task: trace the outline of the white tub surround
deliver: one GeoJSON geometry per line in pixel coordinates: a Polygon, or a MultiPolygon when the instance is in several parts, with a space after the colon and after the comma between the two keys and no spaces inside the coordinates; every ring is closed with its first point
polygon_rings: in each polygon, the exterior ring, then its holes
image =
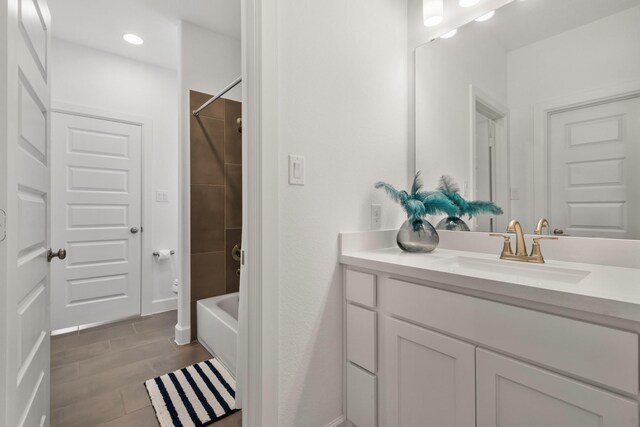
{"type": "Polygon", "coordinates": [[[239,293],[233,293],[197,301],[197,319],[198,341],[224,365],[234,377],[236,377],[237,357],[238,317],[239,293]]]}
{"type": "Polygon", "coordinates": [[[612,242],[605,239],[562,238],[559,242],[545,241],[542,249],[548,263],[540,265],[498,259],[503,240],[488,237],[485,233],[440,232],[442,245],[432,254],[408,254],[395,247],[395,230],[379,232],[341,234],[341,262],[344,266],[345,306],[346,405],[348,424],[396,426],[401,423],[407,425],[478,426],[515,425],[524,417],[541,425],[583,426],[598,421],[595,425],[638,427],[640,300],[640,263],[631,255],[615,256],[620,247],[625,252],[639,242],[612,242]],[[617,266],[591,263],[598,256],[616,258],[617,266]],[[566,258],[583,254],[589,263],[568,262],[566,258]],[[569,254],[563,256],[551,248],[556,242],[569,254]]]}

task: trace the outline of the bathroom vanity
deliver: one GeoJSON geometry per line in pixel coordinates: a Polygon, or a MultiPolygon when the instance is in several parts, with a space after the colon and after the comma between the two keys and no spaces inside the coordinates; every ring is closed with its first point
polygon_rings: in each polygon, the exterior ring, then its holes
{"type": "MultiPolygon", "coordinates": [[[[396,231],[342,234],[340,261],[343,265],[345,336],[345,408],[348,426],[493,427],[639,427],[640,239],[640,66],[640,1],[557,0],[470,2],[478,6],[464,7],[461,1],[423,1],[421,11],[410,6],[409,22],[426,21],[430,12],[441,18],[440,24],[420,26],[421,44],[414,50],[413,156],[426,190],[435,189],[442,174],[459,183],[463,199],[490,201],[501,207],[505,215],[474,215],[468,225],[473,232],[440,232],[440,247],[430,254],[403,253],[395,244],[396,231]],[[501,242],[490,234],[512,231],[501,242]],[[509,238],[516,238],[515,252],[510,248],[509,238]],[[523,232],[535,230],[538,236],[523,236],[523,232]]],[[[435,225],[442,218],[425,217],[435,225]]]]}
{"type": "Polygon", "coordinates": [[[395,231],[341,234],[341,260],[344,275],[345,325],[345,402],[347,425],[364,426],[488,426],[639,427],[639,394],[640,270],[634,268],[549,260],[539,265],[498,260],[500,244],[482,233],[441,233],[441,246],[431,254],[402,253],[394,244],[395,231]],[[459,250],[460,236],[465,234],[471,240],[488,242],[486,248],[493,244],[496,252],[459,250]]]}

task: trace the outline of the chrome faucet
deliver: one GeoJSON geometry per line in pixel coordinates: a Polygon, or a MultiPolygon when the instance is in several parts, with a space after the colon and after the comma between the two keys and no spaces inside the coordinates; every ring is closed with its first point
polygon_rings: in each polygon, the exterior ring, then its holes
{"type": "MultiPolygon", "coordinates": [[[[507,227],[507,233],[516,233],[516,250],[514,255],[511,247],[509,234],[489,234],[493,237],[504,237],[504,244],[502,252],[500,256],[501,259],[525,262],[544,263],[545,261],[541,251],[540,240],[557,240],[559,237],[551,236],[546,236],[534,237],[531,252],[528,256],[524,235],[521,224],[516,220],[512,220],[507,227]]],[[[543,218],[538,221],[534,234],[538,236],[542,234],[542,229],[550,227],[547,219],[543,218]]]]}

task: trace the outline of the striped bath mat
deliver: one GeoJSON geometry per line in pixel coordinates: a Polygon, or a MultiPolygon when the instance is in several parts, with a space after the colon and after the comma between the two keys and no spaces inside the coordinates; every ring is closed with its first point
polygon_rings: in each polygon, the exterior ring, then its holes
{"type": "Polygon", "coordinates": [[[223,366],[214,358],[147,381],[145,384],[161,427],[175,427],[206,426],[237,411],[235,407],[235,380],[223,366]]]}

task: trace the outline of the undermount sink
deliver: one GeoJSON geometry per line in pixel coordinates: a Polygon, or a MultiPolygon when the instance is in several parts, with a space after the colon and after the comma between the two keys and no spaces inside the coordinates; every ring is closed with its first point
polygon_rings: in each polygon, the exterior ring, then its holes
{"type": "Polygon", "coordinates": [[[538,282],[550,281],[571,284],[577,284],[590,274],[589,271],[552,266],[544,264],[522,263],[497,259],[493,260],[489,259],[457,256],[438,262],[438,265],[450,272],[456,273],[473,275],[479,273],[483,276],[494,276],[501,279],[526,279],[538,282]]]}

